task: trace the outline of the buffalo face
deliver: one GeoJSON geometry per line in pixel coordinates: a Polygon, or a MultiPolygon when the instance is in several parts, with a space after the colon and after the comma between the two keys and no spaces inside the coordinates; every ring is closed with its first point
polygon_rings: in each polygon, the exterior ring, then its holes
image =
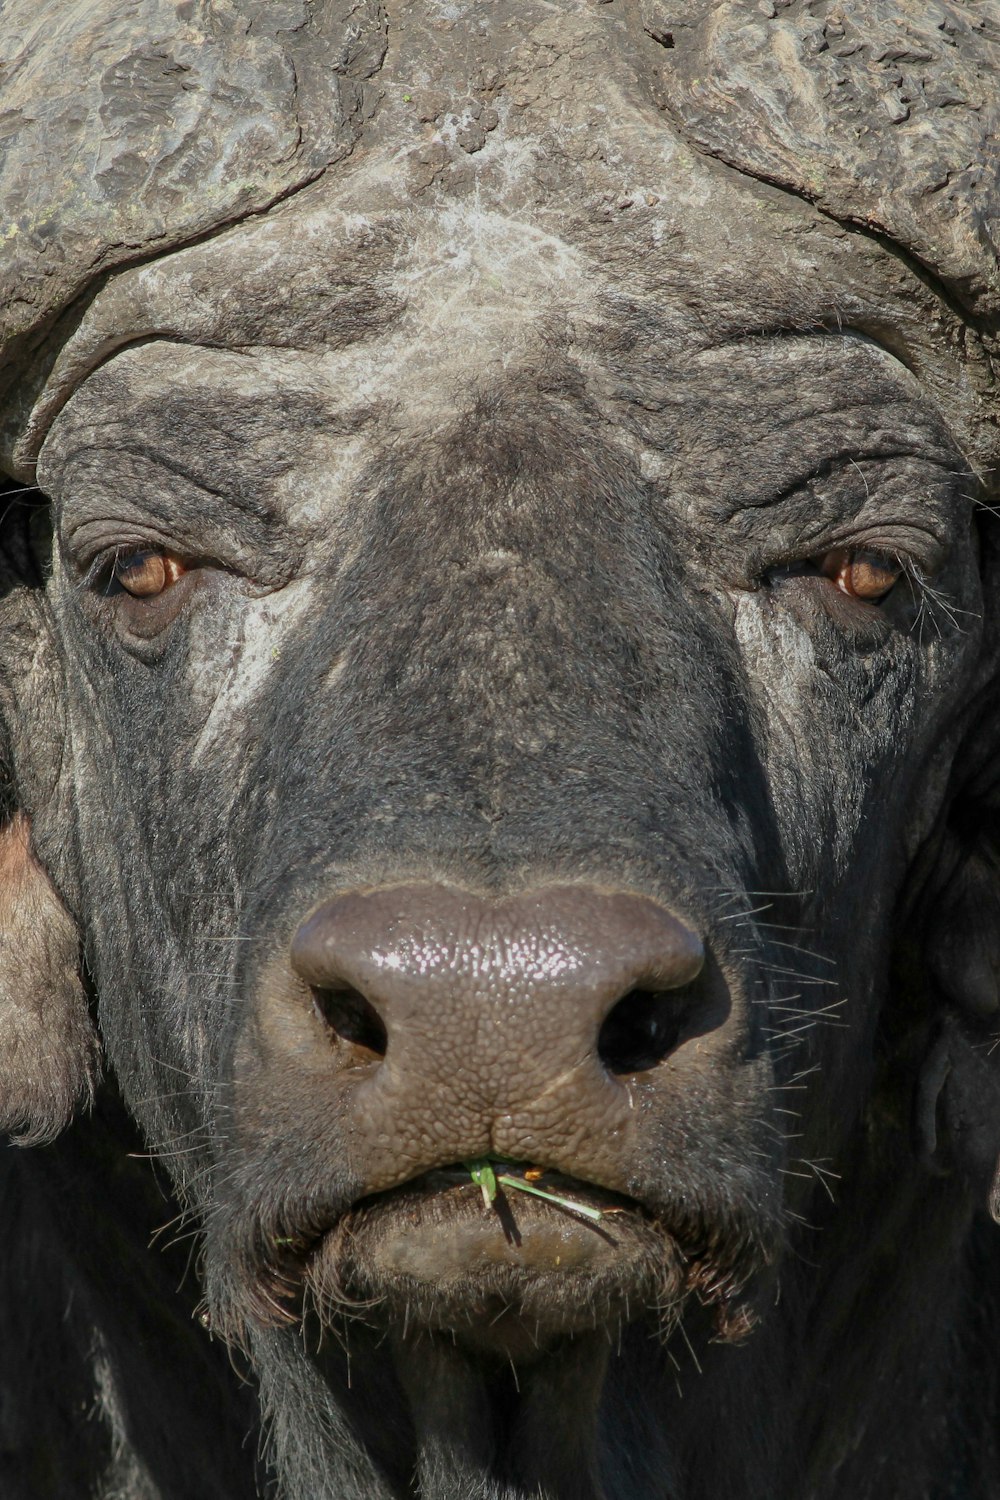
{"type": "MultiPolygon", "coordinates": [[[[445,297],[461,318],[465,275],[406,306],[393,287],[446,274],[404,248],[393,220],[360,228],[323,199],[286,217],[308,247],[327,236],[333,273],[349,265],[388,285],[379,320],[345,315],[353,343],[309,354],[187,349],[159,341],[120,353],[87,379],[55,419],[38,466],[59,518],[49,596],[64,662],[82,910],[109,1043],[134,1107],[156,1139],[185,1141],[214,1207],[216,1285],[255,1314],[291,1310],[304,1283],[325,1309],[356,1298],[412,1307],[417,1321],[503,1344],[508,1317],[544,1338],[700,1287],[729,1317],[733,1295],[770,1256],[782,1223],[779,1169],[787,1156],[821,1173],[837,1148],[794,1103],[814,1061],[852,1113],[888,962],[886,925],[909,852],[928,829],[919,790],[977,655],[980,610],[969,480],[954,440],[901,361],[854,328],[683,336],[685,278],[666,309],[626,282],[568,302],[558,277],[536,276],[537,335],[480,306],[476,366],[448,372],[449,406],[421,384],[431,314],[445,297]],[[607,1210],[597,1225],[523,1196],[487,1215],[462,1162],[491,1156],[544,1172],[562,1193],[607,1210]],[[161,1061],[194,1080],[163,1100],[161,1061]],[[359,391],[360,348],[377,375],[359,391]]],[[[225,245],[237,261],[266,249],[252,230],[225,245]]],[[[764,321],[742,302],[728,326],[764,321]]]]}
{"type": "MultiPolygon", "coordinates": [[[[498,1368],[546,1369],[549,1394],[584,1355],[596,1403],[607,1350],[637,1318],[668,1338],[687,1305],[733,1340],[765,1309],[786,1246],[855,1159],[891,1021],[914,1082],[938,1027],[923,965],[906,1018],[887,1007],[895,940],[943,869],[974,869],[946,818],[977,695],[991,679],[983,589],[993,553],[973,514],[981,486],[966,457],[973,402],[931,292],[875,242],[842,236],[804,205],[700,164],[656,125],[631,139],[631,168],[645,190],[604,213],[586,165],[567,166],[556,204],[486,162],[475,188],[427,191],[388,153],[337,189],[323,181],[261,217],[111,280],[82,314],[39,431],[38,484],[51,502],[52,562],[29,593],[50,685],[41,707],[21,685],[12,755],[37,857],[84,936],[103,1040],[128,1102],[208,1232],[207,1299],[212,1325],[266,1357],[270,1326],[303,1322],[312,1363],[349,1404],[347,1358],[321,1340],[330,1327],[374,1351],[385,1334],[420,1433],[429,1369],[476,1370],[488,1406],[498,1368]],[[486,1161],[514,1180],[487,1204],[468,1164],[486,1161]],[[44,765],[36,723],[62,725],[44,765]]],[[[915,1114],[929,1155],[943,1077],[935,1063],[915,1114]]]]}

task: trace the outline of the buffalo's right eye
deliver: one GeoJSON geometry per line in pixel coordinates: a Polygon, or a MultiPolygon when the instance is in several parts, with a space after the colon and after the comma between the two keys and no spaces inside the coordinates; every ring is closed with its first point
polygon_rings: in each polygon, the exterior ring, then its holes
{"type": "Polygon", "coordinates": [[[820,573],[834,582],[839,590],[849,596],[874,605],[887,598],[903,574],[903,566],[897,559],[875,552],[858,549],[835,549],[824,555],[817,563],[820,573]]]}
{"type": "Polygon", "coordinates": [[[149,550],[116,557],[109,582],[135,598],[153,598],[163,593],[187,571],[184,564],[177,557],[161,552],[149,550]]]}
{"type": "Polygon", "coordinates": [[[197,587],[213,570],[200,560],[188,558],[155,546],[137,547],[119,546],[94,562],[89,579],[91,597],[96,597],[106,617],[113,620],[125,642],[154,641],[178,616],[197,587]]]}

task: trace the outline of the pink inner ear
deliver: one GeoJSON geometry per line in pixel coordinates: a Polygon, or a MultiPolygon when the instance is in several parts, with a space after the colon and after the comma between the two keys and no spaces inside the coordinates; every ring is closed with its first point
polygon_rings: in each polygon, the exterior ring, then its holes
{"type": "Polygon", "coordinates": [[[19,1145],[34,1145],[53,1139],[69,1121],[79,1103],[90,1103],[99,1066],[99,1045],[79,973],[79,942],[75,925],[50,880],[31,852],[29,819],[18,812],[0,833],[0,1130],[11,1132],[19,1145]]]}

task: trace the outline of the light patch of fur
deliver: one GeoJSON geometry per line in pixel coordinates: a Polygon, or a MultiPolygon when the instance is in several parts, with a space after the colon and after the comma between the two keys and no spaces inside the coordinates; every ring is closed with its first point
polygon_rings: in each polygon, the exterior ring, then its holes
{"type": "Polygon", "coordinates": [[[753,680],[766,681],[767,699],[779,716],[801,713],[800,693],[811,684],[816,668],[816,657],[811,637],[795,620],[779,611],[767,609],[760,594],[740,593],[735,598],[735,637],[749,674],[753,680]],[[762,674],[761,667],[769,658],[780,657],[782,671],[762,674]]]}
{"type": "Polygon", "coordinates": [[[162,1493],[129,1441],[122,1401],[109,1354],[102,1340],[98,1338],[93,1356],[93,1371],[96,1389],[95,1414],[103,1417],[111,1432],[111,1463],[101,1480],[96,1500],[162,1500],[162,1493]]]}
{"type": "MultiPolygon", "coordinates": [[[[583,256],[563,240],[533,225],[486,208],[476,199],[444,205],[421,229],[392,284],[406,298],[406,311],[394,329],[382,337],[377,349],[362,345],[324,355],[316,362],[324,383],[348,405],[376,409],[387,428],[427,435],[453,422],[455,409],[475,386],[547,358],[541,330],[557,306],[562,320],[587,280],[583,256]]],[[[365,450],[361,443],[342,442],[337,462],[337,486],[348,483],[365,450]]]]}
{"type": "Polygon", "coordinates": [[[268,1454],[278,1474],[280,1500],[383,1500],[393,1500],[388,1484],[377,1474],[363,1449],[354,1439],[331,1391],[308,1359],[295,1336],[283,1331],[254,1329],[251,1334],[255,1367],[259,1379],[268,1454]]]}
{"type": "Polygon", "coordinates": [[[200,696],[210,690],[213,702],[190,755],[195,765],[221,736],[230,735],[238,716],[269,683],[275,671],[282,671],[282,645],[299,627],[313,605],[313,589],[309,578],[298,578],[281,589],[244,602],[238,629],[238,639],[228,660],[222,681],[212,680],[218,655],[202,650],[193,650],[191,654],[192,694],[200,696]]]}

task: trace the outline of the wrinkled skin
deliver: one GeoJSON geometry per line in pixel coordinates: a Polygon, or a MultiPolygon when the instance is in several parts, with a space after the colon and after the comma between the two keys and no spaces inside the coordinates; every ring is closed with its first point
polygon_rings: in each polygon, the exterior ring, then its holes
{"type": "Polygon", "coordinates": [[[89,1440],[87,1479],[46,1478],[13,1404],[11,1493],[252,1494],[245,1430],[260,1419],[282,1495],[429,1498],[997,1496],[994,1229],[986,1218],[1000,1138],[995,1062],[997,925],[991,772],[996,648],[989,272],[969,272],[962,236],[931,266],[932,224],[844,228],[884,211],[860,178],[854,209],[807,203],[817,169],[803,146],[801,183],[741,125],[746,159],[715,141],[678,82],[665,102],[659,59],[685,42],[626,9],[567,4],[496,10],[491,36],[431,5],[389,14],[384,90],[342,163],[279,201],[177,226],[179,247],[122,265],[56,326],[7,416],[8,470],[45,497],[8,512],[4,701],[11,789],[3,868],[7,1124],[52,1136],[96,1072],[76,943],[110,1076],[92,1117],[10,1167],[10,1200],[43,1276],[82,1299],[61,1355],[112,1435],[89,1440]],[[118,1092],[205,1246],[185,1293],[149,1285],[144,1237],[176,1211],[149,1205],[118,1092]],[[600,1229],[514,1193],[489,1212],[455,1164],[491,1154],[534,1165],[605,1212],[600,1229]],[[635,991],[669,994],[668,1043],[636,1055],[644,1022],[601,1029],[635,991]],[[175,569],[161,590],[133,596],[121,564],[138,553],[175,569]],[[840,586],[852,556],[892,575],[870,600],[840,586]],[[221,1341],[244,1352],[263,1413],[230,1376],[221,1341]],[[117,1195],[124,1206],[85,1232],[91,1203],[117,1195]],[[338,1009],[342,981],[376,1012],[338,1009]],[[135,1339],[152,1303],[168,1331],[135,1339]],[[204,1330],[180,1322],[202,1294],[204,1330]]]}

